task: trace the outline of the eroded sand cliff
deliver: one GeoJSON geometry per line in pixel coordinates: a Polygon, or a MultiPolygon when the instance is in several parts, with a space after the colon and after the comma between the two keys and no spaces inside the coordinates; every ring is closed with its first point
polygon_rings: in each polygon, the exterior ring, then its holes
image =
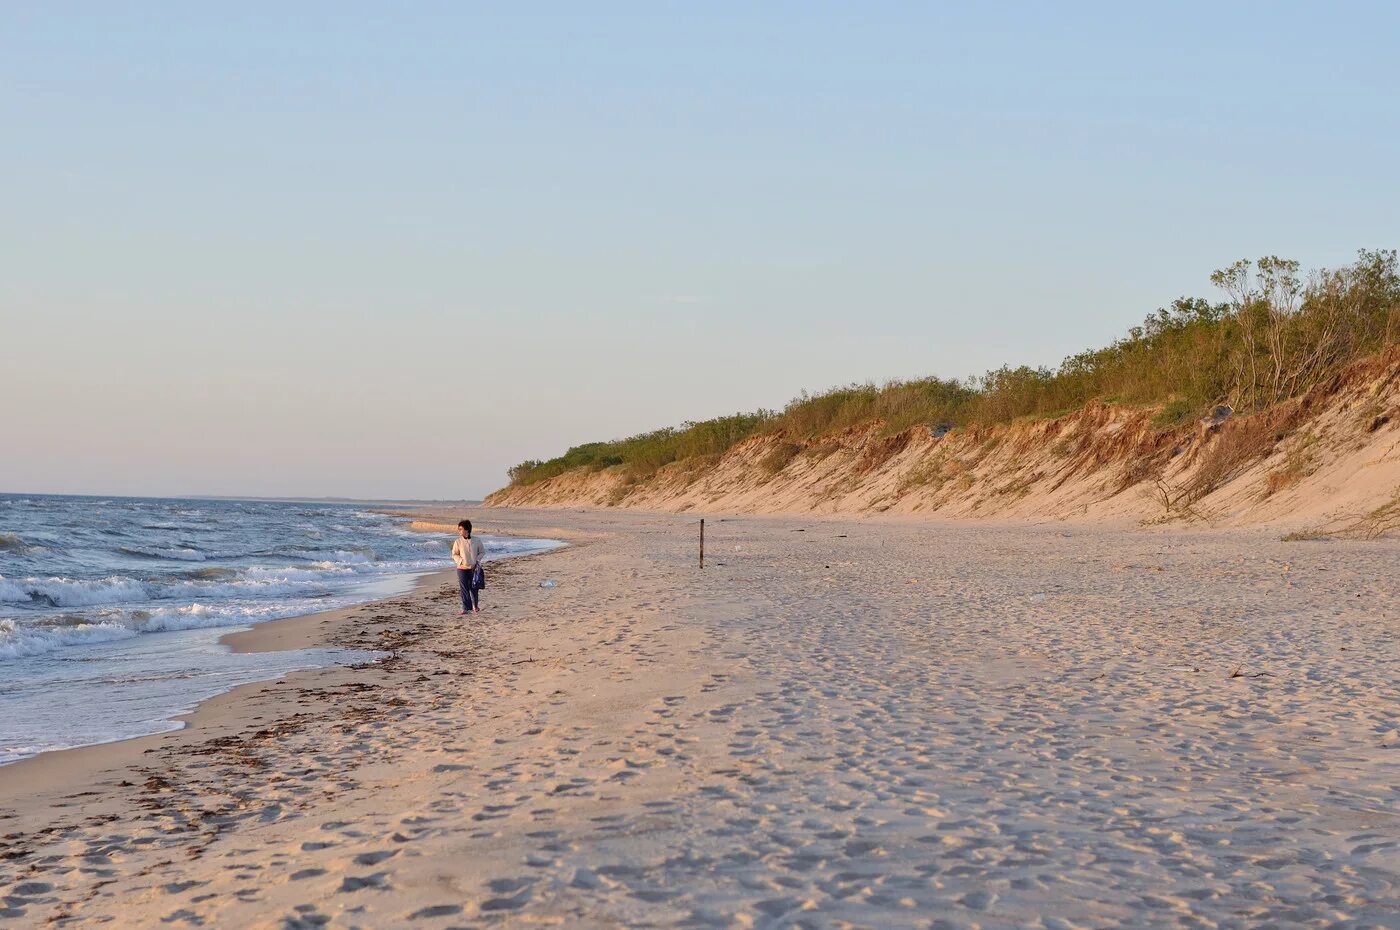
{"type": "Polygon", "coordinates": [[[1096,403],[1062,417],[948,431],[920,427],[889,435],[878,422],[813,439],[774,434],[752,437],[717,457],[676,462],[644,477],[622,467],[576,470],[532,485],[506,487],[487,498],[490,505],[520,507],[607,506],[672,511],[730,511],[760,513],[910,513],[955,518],[1127,520],[1141,522],[1202,522],[1214,525],[1274,523],[1305,531],[1370,536],[1400,519],[1400,350],[1352,366],[1307,394],[1256,414],[1205,419],[1166,429],[1153,424],[1158,411],[1096,403]]]}

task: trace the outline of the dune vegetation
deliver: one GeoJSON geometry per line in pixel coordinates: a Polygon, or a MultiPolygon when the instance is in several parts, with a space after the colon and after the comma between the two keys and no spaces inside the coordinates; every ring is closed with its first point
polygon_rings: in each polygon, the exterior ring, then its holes
{"type": "Polygon", "coordinates": [[[849,428],[878,424],[891,435],[922,424],[931,428],[1000,424],[1023,418],[1057,416],[1097,402],[1156,409],[1156,422],[1164,429],[1201,416],[1218,404],[1229,404],[1237,413],[1257,412],[1304,394],[1347,365],[1400,342],[1400,268],[1395,250],[1363,250],[1351,265],[1303,274],[1298,262],[1272,257],[1237,262],[1210,275],[1217,298],[1183,297],[1158,310],[1110,345],[1069,356],[1057,367],[1006,366],[966,379],[929,378],[851,385],[797,397],[781,411],[761,410],[665,428],[623,439],[580,445],[553,459],[524,461],[508,471],[512,485],[525,486],[578,469],[625,468],[631,475],[644,476],[674,462],[694,461],[699,467],[751,436],[771,433],[805,441],[849,428]]]}

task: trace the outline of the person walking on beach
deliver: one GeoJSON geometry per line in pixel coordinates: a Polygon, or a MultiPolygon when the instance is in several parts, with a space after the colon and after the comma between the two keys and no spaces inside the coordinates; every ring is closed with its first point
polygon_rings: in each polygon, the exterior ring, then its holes
{"type": "Polygon", "coordinates": [[[466,616],[472,612],[479,613],[479,590],[485,585],[481,564],[485,552],[483,542],[472,537],[472,525],[470,520],[463,520],[459,522],[459,538],[453,541],[452,554],[455,565],[462,602],[462,610],[459,616],[466,616]]]}

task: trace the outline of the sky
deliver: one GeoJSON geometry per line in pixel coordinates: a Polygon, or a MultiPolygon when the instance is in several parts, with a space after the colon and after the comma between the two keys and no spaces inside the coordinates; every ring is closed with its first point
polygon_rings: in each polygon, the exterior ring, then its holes
{"type": "Polygon", "coordinates": [[[1238,258],[1278,254],[1314,267],[1346,263],[1358,249],[1400,246],[1399,6],[1387,3],[976,4],[888,3],[167,4],[5,4],[0,19],[0,492],[476,498],[503,484],[507,466],[580,443],[758,407],[779,408],[801,391],[894,378],[971,375],[1007,363],[1048,364],[1114,338],[1177,295],[1210,295],[1209,272],[1238,258]]]}

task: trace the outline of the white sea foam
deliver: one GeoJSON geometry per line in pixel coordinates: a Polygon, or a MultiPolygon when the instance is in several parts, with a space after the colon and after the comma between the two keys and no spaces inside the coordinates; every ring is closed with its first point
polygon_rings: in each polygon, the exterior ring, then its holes
{"type": "Polygon", "coordinates": [[[133,624],[134,631],[144,633],[248,625],[302,614],[321,607],[298,603],[281,603],[268,604],[229,603],[213,606],[198,603],[177,607],[164,607],[148,612],[133,624]]]}
{"type": "Polygon", "coordinates": [[[0,576],[0,602],[7,602],[16,603],[28,601],[30,599],[28,593],[19,585],[0,576]]]}
{"type": "Polygon", "coordinates": [[[18,623],[14,618],[0,618],[0,659],[12,659],[44,654],[60,648],[126,640],[142,634],[183,630],[241,626],[303,614],[334,605],[316,601],[284,601],[269,603],[230,602],[214,605],[196,603],[143,610],[110,608],[87,619],[72,617],[48,618],[42,622],[18,623]]]}
{"type": "Polygon", "coordinates": [[[331,573],[316,572],[297,577],[275,573],[226,581],[186,581],[160,588],[158,592],[158,600],[193,598],[204,600],[227,598],[267,598],[288,595],[299,595],[327,593],[327,582],[331,573]]]}
{"type": "Polygon", "coordinates": [[[272,580],[279,581],[305,580],[310,581],[324,581],[334,578],[357,574],[356,569],[352,566],[334,562],[314,562],[295,567],[291,566],[283,567],[255,566],[240,571],[238,577],[245,580],[255,582],[272,580]]]}
{"type": "Polygon", "coordinates": [[[114,641],[134,637],[139,632],[117,622],[84,623],[76,625],[56,627],[17,624],[13,619],[0,618],[0,659],[14,659],[46,653],[62,647],[114,641]]]}
{"type": "Polygon", "coordinates": [[[328,593],[348,579],[427,570],[436,566],[436,560],[415,560],[375,566],[368,561],[348,562],[315,562],[303,567],[281,567],[259,566],[231,570],[223,577],[141,582],[124,576],[113,576],[98,580],[81,580],[63,577],[7,579],[0,575],[0,602],[69,608],[138,604],[175,599],[267,598],[328,593]]]}
{"type": "Polygon", "coordinates": [[[40,578],[32,577],[10,582],[24,593],[22,598],[6,597],[7,589],[0,587],[0,599],[37,601],[65,608],[146,601],[149,596],[145,585],[128,578],[114,575],[107,578],[87,581],[61,577],[40,578]]]}

